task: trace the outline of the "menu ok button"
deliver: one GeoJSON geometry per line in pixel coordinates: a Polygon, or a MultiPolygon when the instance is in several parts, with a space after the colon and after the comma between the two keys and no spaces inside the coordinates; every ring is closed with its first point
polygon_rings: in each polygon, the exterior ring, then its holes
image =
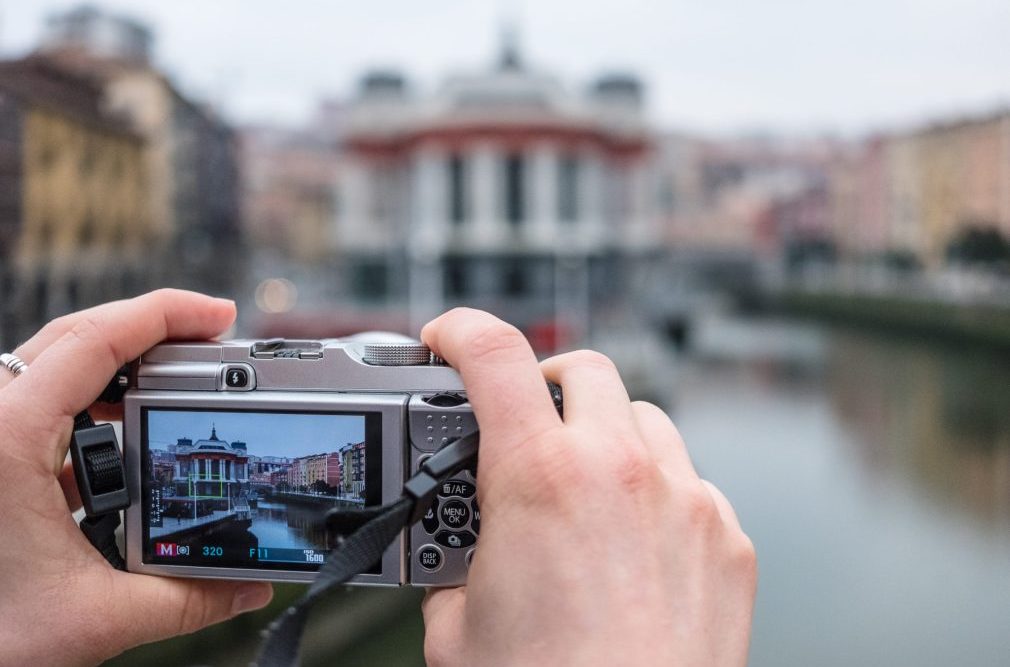
{"type": "Polygon", "coordinates": [[[444,525],[451,528],[461,528],[465,526],[469,520],[471,511],[468,505],[461,501],[457,500],[451,500],[444,503],[439,510],[440,517],[444,525]]]}

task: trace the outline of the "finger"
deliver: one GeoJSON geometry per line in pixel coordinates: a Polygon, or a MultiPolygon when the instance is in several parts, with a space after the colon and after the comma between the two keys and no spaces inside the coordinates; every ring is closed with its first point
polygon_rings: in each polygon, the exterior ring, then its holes
{"type": "Polygon", "coordinates": [[[164,339],[207,339],[226,329],[235,318],[234,302],[177,290],[160,290],[136,298],[104,305],[91,310],[87,316],[76,320],[70,328],[38,355],[27,372],[17,379],[19,389],[17,394],[30,401],[40,402],[51,417],[73,416],[90,405],[105,387],[118,368],[164,339]]]}
{"type": "Polygon", "coordinates": [[[711,482],[703,479],[701,481],[712,497],[723,523],[730,527],[740,530],[741,528],[737,515],[731,504],[724,494],[711,482]]]}
{"type": "MultiPolygon", "coordinates": [[[[105,306],[101,305],[64,315],[50,321],[31,338],[16,348],[14,353],[28,364],[32,363],[42,351],[72,329],[77,323],[92,316],[105,306]]],[[[121,300],[104,305],[114,305],[124,302],[121,300]]]]}
{"type": "MultiPolygon", "coordinates": [[[[40,354],[44,350],[68,332],[80,322],[95,315],[96,311],[104,307],[100,305],[80,311],[74,312],[54,319],[49,322],[30,339],[16,348],[13,353],[30,366],[40,354]]],[[[0,389],[13,378],[0,376],[0,389]]],[[[106,305],[115,305],[123,301],[117,301],[106,305]]]]}
{"type": "Polygon", "coordinates": [[[518,329],[485,312],[462,308],[457,308],[439,317],[424,327],[420,336],[437,355],[443,358],[460,373],[482,433],[494,436],[482,439],[481,460],[489,462],[508,451],[515,445],[561,424],[534,353],[518,329]]]}
{"type": "Polygon", "coordinates": [[[66,500],[70,512],[75,512],[82,507],[82,503],[77,485],[74,471],[71,463],[67,461],[64,465],[58,477],[59,482],[66,500]]]}
{"type": "Polygon", "coordinates": [[[422,612],[425,628],[424,652],[425,663],[431,667],[443,667],[449,665],[460,664],[463,654],[463,622],[466,598],[464,586],[459,588],[429,588],[422,603],[422,612]]]}
{"type": "Polygon", "coordinates": [[[566,424],[582,423],[609,430],[626,431],[632,424],[633,415],[630,408],[630,399],[616,367],[607,356],[591,350],[579,350],[550,358],[541,363],[541,370],[546,378],[561,385],[564,395],[564,420],[566,424]]]}
{"type": "Polygon", "coordinates": [[[265,582],[235,582],[157,577],[115,572],[112,618],[108,620],[109,626],[120,629],[122,649],[196,631],[205,627],[231,618],[241,613],[261,608],[268,604],[273,594],[272,586],[265,582]]]}
{"type": "MultiPolygon", "coordinates": [[[[642,401],[635,401],[631,405],[640,435],[661,469],[673,479],[684,479],[697,480],[697,475],[684,442],[676,428],[665,412],[655,405],[642,401]]],[[[567,408],[567,392],[566,395],[566,410],[567,408]]]]}

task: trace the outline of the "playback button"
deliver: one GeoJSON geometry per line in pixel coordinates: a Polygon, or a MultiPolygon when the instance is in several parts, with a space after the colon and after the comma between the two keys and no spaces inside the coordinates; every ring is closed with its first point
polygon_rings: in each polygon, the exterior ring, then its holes
{"type": "Polygon", "coordinates": [[[429,572],[435,572],[441,568],[443,561],[442,551],[433,545],[427,545],[419,550],[418,555],[418,563],[423,569],[429,572]]]}

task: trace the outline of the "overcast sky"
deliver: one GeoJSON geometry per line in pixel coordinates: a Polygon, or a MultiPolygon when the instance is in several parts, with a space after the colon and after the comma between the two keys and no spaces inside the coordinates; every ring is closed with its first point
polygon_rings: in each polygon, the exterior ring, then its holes
{"type": "Polygon", "coordinates": [[[364,417],[351,415],[212,412],[208,411],[164,411],[150,410],[148,420],[149,445],[153,449],[164,449],[181,438],[191,438],[194,442],[211,437],[212,426],[216,426],[218,438],[226,442],[243,441],[247,443],[247,450],[250,455],[263,456],[297,457],[312,454],[336,452],[346,444],[361,442],[365,439],[364,417]]]}
{"type": "MultiPolygon", "coordinates": [[[[1010,102],[1010,0],[695,0],[676,2],[657,0],[584,1],[376,0],[361,2],[226,0],[110,0],[95,4],[129,11],[157,28],[156,59],[188,91],[219,104],[233,121],[297,122],[307,116],[319,96],[345,95],[363,70],[374,65],[401,67],[416,84],[433,85],[448,71],[479,68],[492,61],[504,17],[517,23],[526,59],[578,86],[602,70],[631,70],[648,84],[650,116],[662,127],[699,131],[854,132],[990,110],[1010,102]]],[[[21,53],[37,41],[45,15],[76,4],[55,0],[0,0],[0,47],[7,56],[21,53]]]]}

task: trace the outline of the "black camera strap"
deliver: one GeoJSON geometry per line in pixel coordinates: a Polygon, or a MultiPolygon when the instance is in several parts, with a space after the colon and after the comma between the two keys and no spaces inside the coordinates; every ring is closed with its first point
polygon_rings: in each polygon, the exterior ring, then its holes
{"type": "Polygon", "coordinates": [[[70,453],[78,488],[85,514],[79,525],[84,535],[100,554],[117,570],[126,570],[126,565],[116,542],[115,532],[120,523],[120,511],[129,506],[129,499],[125,471],[115,431],[111,424],[96,425],[88,411],[83,411],[74,418],[74,427],[70,444],[70,453]]]}
{"type": "Polygon", "coordinates": [[[293,667],[297,665],[302,635],[310,612],[316,602],[337,587],[376,564],[401,531],[419,521],[436,496],[440,484],[465,468],[476,469],[479,432],[475,432],[448,443],[426,461],[418,472],[405,483],[402,496],[395,501],[379,507],[347,510],[335,509],[327,513],[325,521],[328,530],[339,535],[354,530],[332,552],[305,595],[270,624],[263,634],[264,639],[253,667],[293,667]]]}

